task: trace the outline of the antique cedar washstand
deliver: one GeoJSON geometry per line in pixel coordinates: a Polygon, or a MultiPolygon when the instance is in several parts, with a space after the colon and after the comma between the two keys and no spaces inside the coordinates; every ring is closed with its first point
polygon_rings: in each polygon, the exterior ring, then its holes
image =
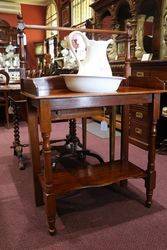
{"type": "MultiPolygon", "coordinates": [[[[63,121],[68,119],[69,123],[69,133],[66,137],[66,139],[56,140],[52,140],[52,143],[56,144],[54,143],[61,141],[65,141],[65,146],[70,146],[71,148],[70,150],[66,150],[64,146],[64,154],[68,155],[69,153],[84,158],[88,155],[92,156],[96,158],[101,162],[103,162],[103,160],[100,156],[89,151],[86,146],[86,117],[93,116],[91,115],[103,114],[104,112],[102,108],[94,108],[96,109],[91,109],[83,119],[82,117],[82,144],[76,134],[76,119],[72,116],[68,116],[67,118],[67,113],[64,117],[62,114],[56,117],[56,121],[63,121]],[[78,145],[80,148],[80,150],[77,150],[78,145]]],[[[20,65],[20,75],[21,81],[22,83],[25,78],[26,80],[26,61],[25,57],[24,40],[24,28],[30,28],[31,30],[32,26],[30,25],[24,25],[23,19],[21,15],[17,15],[18,20],[18,24],[19,42],[20,65]]],[[[109,111],[109,116],[110,122],[109,131],[112,135],[111,138],[114,138],[115,136],[115,126],[111,122],[115,117],[115,110],[113,109],[109,111]]],[[[110,141],[110,146],[112,160],[114,157],[114,144],[115,140],[111,139],[110,141]]],[[[18,96],[12,98],[13,103],[19,100],[17,100],[18,98],[22,100],[26,98],[22,96],[21,94],[19,98],[18,96]]],[[[36,81],[40,83],[42,85],[43,80],[37,77],[36,81]]],[[[60,30],[70,30],[69,28],[65,28],[61,27],[60,30]]],[[[53,30],[54,28],[55,27],[44,28],[53,30]]],[[[41,29],[41,27],[37,25],[36,29],[41,29]]],[[[23,145],[19,144],[19,145],[21,149],[22,152],[22,146],[23,145]]],[[[19,131],[19,123],[17,127],[19,131]]],[[[70,29],[73,30],[75,29],[70,29]]]]}
{"type": "MultiPolygon", "coordinates": [[[[164,83],[155,78],[147,78],[129,77],[118,90],[116,93],[108,93],[104,94],[94,93],[75,93],[68,90],[65,85],[64,80],[60,75],[55,77],[43,79],[43,85],[41,90],[41,84],[32,80],[24,80],[22,83],[22,93],[27,97],[28,103],[28,121],[32,158],[33,166],[34,182],[36,205],[38,206],[43,204],[43,197],[45,201],[45,207],[49,233],[54,235],[55,231],[55,220],[56,206],[55,199],[57,195],[61,195],[67,192],[78,189],[108,185],[114,183],[132,178],[143,178],[145,182],[146,192],[146,206],[151,207],[153,191],[155,187],[155,179],[156,175],[155,168],[155,147],[156,123],[159,116],[159,110],[160,94],[165,92],[164,83]],[[59,114],[68,114],[74,117],[83,117],[88,115],[85,113],[95,107],[100,108],[105,106],[108,110],[109,108],[118,105],[122,105],[122,124],[121,147],[121,160],[113,161],[110,149],[110,162],[99,164],[92,166],[83,167],[80,161],[76,167],[71,165],[69,168],[57,169],[53,172],[51,165],[51,147],[50,143],[51,123],[51,118],[58,118],[59,114]],[[146,171],[128,161],[129,129],[129,104],[136,104],[138,103],[147,103],[150,105],[151,127],[149,138],[148,163],[146,171]],[[44,156],[43,167],[40,161],[40,157],[38,131],[38,119],[43,141],[43,154],[44,156]]],[[[128,31],[84,30],[91,32],[107,32],[111,34],[123,34],[127,36],[127,48],[126,67],[127,77],[130,73],[129,61],[130,63],[130,36],[128,31]]],[[[28,28],[45,29],[49,27],[41,26],[36,26],[24,25],[20,29],[28,28]]],[[[60,30],[65,28],[59,28],[54,28],[60,30]]],[[[70,27],[66,30],[72,30],[70,27]]]]}

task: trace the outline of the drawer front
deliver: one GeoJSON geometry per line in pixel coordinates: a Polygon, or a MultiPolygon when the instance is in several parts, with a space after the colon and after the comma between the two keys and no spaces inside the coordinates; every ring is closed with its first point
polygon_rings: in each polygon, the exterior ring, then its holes
{"type": "Polygon", "coordinates": [[[130,123],[130,129],[129,133],[130,137],[134,138],[140,141],[142,141],[146,143],[148,143],[149,139],[150,131],[150,125],[147,123],[145,127],[144,124],[135,122],[134,121],[130,123]]]}
{"type": "Polygon", "coordinates": [[[141,103],[137,104],[130,105],[130,109],[138,109],[147,110],[147,112],[150,108],[149,109],[149,104],[139,104],[141,103]]]}
{"type": "Polygon", "coordinates": [[[140,70],[135,70],[137,69],[133,70],[132,68],[132,74],[133,76],[142,77],[146,77],[150,76],[150,75],[149,71],[145,71],[138,69],[140,70]]]}
{"type": "Polygon", "coordinates": [[[132,120],[138,122],[143,122],[147,124],[149,124],[150,123],[151,117],[150,118],[148,110],[143,108],[144,109],[140,108],[130,108],[130,121],[132,120]]]}

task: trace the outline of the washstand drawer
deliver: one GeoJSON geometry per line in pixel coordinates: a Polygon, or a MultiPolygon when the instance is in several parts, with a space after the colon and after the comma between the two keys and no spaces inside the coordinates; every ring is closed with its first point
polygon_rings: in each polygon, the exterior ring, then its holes
{"type": "Polygon", "coordinates": [[[146,143],[148,143],[150,132],[150,125],[148,123],[144,124],[142,123],[138,123],[133,121],[133,122],[130,123],[130,127],[129,136],[132,138],[134,138],[140,141],[142,141],[146,143]]]}
{"type": "Polygon", "coordinates": [[[132,71],[132,75],[134,76],[141,77],[147,77],[151,76],[150,72],[149,71],[145,71],[138,69],[139,70],[136,69],[132,71]]]}
{"type": "Polygon", "coordinates": [[[130,105],[130,109],[137,109],[148,110],[149,108],[149,104],[144,104],[146,103],[142,104],[134,104],[130,105]]]}
{"type": "Polygon", "coordinates": [[[149,110],[143,107],[144,108],[139,107],[141,108],[130,108],[130,120],[133,120],[137,122],[144,122],[149,123],[151,119],[151,117],[149,115],[149,110]]]}

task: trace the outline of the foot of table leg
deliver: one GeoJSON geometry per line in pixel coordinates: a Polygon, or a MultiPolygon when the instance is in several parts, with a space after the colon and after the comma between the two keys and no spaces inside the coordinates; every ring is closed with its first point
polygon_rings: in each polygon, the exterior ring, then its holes
{"type": "Polygon", "coordinates": [[[152,203],[153,189],[153,187],[152,189],[150,185],[149,184],[151,183],[147,183],[147,180],[146,182],[146,199],[145,206],[149,208],[151,207],[152,203]]]}
{"type": "Polygon", "coordinates": [[[23,159],[21,157],[18,162],[18,166],[20,170],[25,170],[25,166],[23,162],[23,159]]]}
{"type": "Polygon", "coordinates": [[[120,181],[120,186],[123,188],[127,188],[128,184],[128,180],[127,179],[125,180],[120,181]]]}
{"type": "Polygon", "coordinates": [[[145,206],[148,208],[150,208],[152,204],[152,193],[151,195],[147,195],[147,199],[145,203],[145,206]]]}
{"type": "Polygon", "coordinates": [[[145,180],[146,194],[146,201],[145,203],[146,207],[150,208],[152,204],[152,201],[153,191],[155,187],[156,177],[156,171],[154,170],[155,171],[150,171],[147,175],[147,176],[145,180]]]}
{"type": "Polygon", "coordinates": [[[148,208],[150,208],[152,204],[152,202],[153,190],[146,190],[146,199],[145,206],[148,208]]]}
{"type": "Polygon", "coordinates": [[[56,233],[55,220],[55,216],[51,217],[48,217],[47,220],[48,226],[48,230],[50,235],[54,235],[56,233]]]}
{"type": "Polygon", "coordinates": [[[14,140],[12,148],[14,149],[14,154],[18,159],[18,166],[20,170],[24,170],[25,168],[23,161],[23,157],[22,155],[23,151],[23,147],[28,146],[26,145],[22,145],[20,142],[20,133],[19,126],[18,109],[17,104],[13,103],[12,106],[13,106],[14,116],[13,120],[14,136],[14,140]]]}
{"type": "Polygon", "coordinates": [[[53,186],[54,185],[45,183],[44,190],[44,194],[45,208],[47,220],[48,228],[49,233],[52,235],[54,235],[56,231],[55,224],[56,207],[56,197],[54,193],[53,192],[53,186]]]}
{"type": "Polygon", "coordinates": [[[22,154],[23,150],[23,146],[25,145],[20,145],[22,144],[13,146],[14,150],[14,154],[18,159],[18,166],[20,170],[24,170],[25,168],[25,166],[23,162],[23,155],[22,154]]]}
{"type": "Polygon", "coordinates": [[[49,231],[49,234],[52,236],[54,236],[56,232],[55,230],[53,231],[49,231]]]}

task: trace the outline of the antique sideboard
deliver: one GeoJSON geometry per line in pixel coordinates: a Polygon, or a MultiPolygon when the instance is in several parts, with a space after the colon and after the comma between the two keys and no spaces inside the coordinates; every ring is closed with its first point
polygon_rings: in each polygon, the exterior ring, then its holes
{"type": "Polygon", "coordinates": [[[69,91],[65,86],[62,77],[55,77],[49,78],[43,78],[42,84],[39,84],[32,79],[27,80],[25,79],[22,85],[22,93],[27,97],[28,105],[28,123],[30,138],[32,160],[33,166],[34,184],[36,205],[39,206],[45,204],[45,208],[49,232],[52,236],[55,232],[55,219],[56,207],[55,198],[67,192],[84,188],[102,186],[125,181],[131,178],[143,178],[145,182],[146,192],[146,206],[151,207],[153,191],[155,187],[156,174],[155,167],[155,148],[156,126],[157,119],[159,118],[160,94],[166,92],[164,83],[155,78],[129,77],[125,83],[114,93],[77,93],[69,91]],[[86,159],[73,159],[73,161],[67,160],[67,164],[60,160],[61,167],[56,166],[53,172],[51,158],[51,151],[50,136],[52,129],[52,118],[59,118],[63,113],[72,117],[81,117],[86,116],[90,109],[94,108],[111,107],[117,105],[122,105],[122,126],[121,141],[120,160],[103,163],[99,163],[95,165],[90,165],[86,159]],[[129,144],[129,104],[137,105],[138,103],[150,105],[150,127],[148,145],[148,162],[146,171],[132,163],[128,160],[129,144]],[[38,130],[39,128],[42,136],[43,158],[40,157],[40,146],[38,130]]]}
{"type": "MultiPolygon", "coordinates": [[[[148,145],[148,133],[150,129],[150,108],[148,104],[144,104],[146,105],[132,105],[130,109],[130,117],[131,115],[130,124],[131,127],[130,132],[130,140],[132,143],[145,149],[147,149],[148,145]]],[[[153,60],[155,61],[150,61],[142,62],[138,61],[134,62],[131,63],[132,71],[132,76],[143,77],[158,77],[158,78],[166,83],[167,79],[167,61],[157,60],[153,60]]],[[[156,143],[158,148],[163,140],[167,138],[167,132],[166,128],[167,124],[167,118],[162,116],[162,108],[167,105],[167,94],[165,93],[161,94],[160,113],[160,117],[157,124],[157,139],[156,143]]]]}
{"type": "MultiPolygon", "coordinates": [[[[146,150],[148,149],[148,136],[150,128],[150,108],[148,104],[141,105],[139,103],[136,105],[130,105],[130,142],[135,145],[140,147],[146,150]]],[[[139,61],[131,61],[131,72],[132,76],[143,77],[156,77],[161,80],[166,84],[167,80],[167,61],[157,60],[147,61],[143,62],[139,61]]],[[[161,95],[160,110],[160,115],[159,119],[157,123],[157,133],[156,146],[158,149],[160,145],[167,137],[167,129],[166,131],[167,123],[167,118],[162,115],[162,108],[167,106],[167,94],[165,93],[161,95]]],[[[114,75],[121,76],[125,76],[125,64],[123,60],[111,61],[111,67],[114,75]]],[[[116,128],[121,130],[121,119],[120,108],[116,115],[116,128]]],[[[104,119],[108,120],[107,115],[106,117],[98,115],[93,117],[93,119],[100,121],[104,119]]]]}

